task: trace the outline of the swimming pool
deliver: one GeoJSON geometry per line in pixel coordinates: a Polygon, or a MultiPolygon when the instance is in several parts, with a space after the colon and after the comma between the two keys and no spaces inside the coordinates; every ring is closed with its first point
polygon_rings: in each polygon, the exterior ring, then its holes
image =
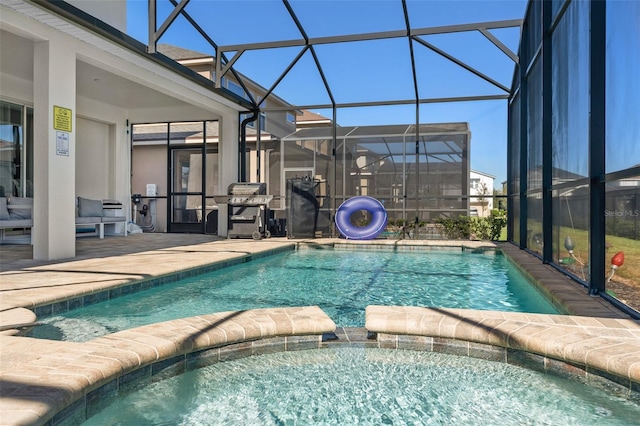
{"type": "Polygon", "coordinates": [[[364,326],[364,308],[369,305],[401,305],[543,313],[559,313],[499,251],[466,252],[462,251],[418,251],[311,249],[300,249],[233,266],[209,273],[42,319],[43,325],[34,329],[33,337],[78,341],[86,341],[99,336],[147,324],[208,313],[269,307],[318,305],[340,326],[364,326]]]}
{"type": "Polygon", "coordinates": [[[125,424],[167,424],[178,425],[209,424],[258,424],[262,425],[309,424],[337,425],[348,424],[417,424],[514,425],[533,424],[556,425],[581,425],[594,424],[623,425],[634,424],[640,415],[640,406],[597,383],[588,386],[574,378],[539,372],[509,364],[441,353],[371,348],[328,348],[254,356],[215,364],[152,383],[146,382],[119,397],[102,411],[87,420],[84,425],[125,424]]]}

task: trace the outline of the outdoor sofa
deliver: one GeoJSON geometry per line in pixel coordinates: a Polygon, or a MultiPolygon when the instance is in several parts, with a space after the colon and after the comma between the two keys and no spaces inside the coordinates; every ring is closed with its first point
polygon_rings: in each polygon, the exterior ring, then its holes
{"type": "MultiPolygon", "coordinates": [[[[33,220],[32,216],[33,198],[23,197],[0,197],[0,243],[28,243],[33,244],[33,220]],[[7,234],[7,230],[22,230],[23,234],[7,234]],[[31,231],[28,235],[27,230],[31,231]]],[[[78,196],[75,222],[78,236],[86,234],[81,230],[91,227],[96,235],[100,238],[104,238],[105,225],[115,224],[121,224],[123,237],[127,235],[127,225],[125,216],[105,216],[102,200],[94,200],[78,196]]]]}

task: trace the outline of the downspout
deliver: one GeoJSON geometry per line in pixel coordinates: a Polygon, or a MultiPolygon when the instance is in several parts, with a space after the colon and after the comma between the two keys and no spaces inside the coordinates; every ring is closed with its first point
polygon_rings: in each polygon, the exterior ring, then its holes
{"type": "MultiPolygon", "coordinates": [[[[259,115],[259,111],[254,109],[249,117],[245,118],[241,123],[240,134],[240,142],[239,149],[240,159],[239,182],[246,182],[247,167],[246,160],[246,128],[249,123],[255,121],[259,115]]],[[[260,131],[258,127],[258,132],[260,131]]]]}

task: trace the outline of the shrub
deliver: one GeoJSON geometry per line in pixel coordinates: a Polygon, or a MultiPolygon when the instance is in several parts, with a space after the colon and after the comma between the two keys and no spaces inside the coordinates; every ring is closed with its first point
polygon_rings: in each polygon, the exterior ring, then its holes
{"type": "Polygon", "coordinates": [[[435,221],[439,229],[447,239],[467,239],[472,238],[480,240],[499,240],[502,230],[508,221],[505,213],[494,209],[489,217],[471,217],[461,216],[457,218],[440,218],[435,221]]]}
{"type": "Polygon", "coordinates": [[[471,217],[470,220],[470,238],[478,240],[491,240],[491,227],[488,218],[480,217],[471,217]]]}
{"type": "Polygon", "coordinates": [[[494,241],[499,239],[501,235],[502,231],[507,224],[507,216],[505,211],[495,209],[491,211],[491,215],[487,218],[489,222],[490,232],[489,239],[494,241]]]}
{"type": "Polygon", "coordinates": [[[470,235],[470,221],[468,217],[464,216],[461,216],[456,218],[439,218],[435,220],[436,224],[445,237],[449,239],[469,239],[470,235]]]}

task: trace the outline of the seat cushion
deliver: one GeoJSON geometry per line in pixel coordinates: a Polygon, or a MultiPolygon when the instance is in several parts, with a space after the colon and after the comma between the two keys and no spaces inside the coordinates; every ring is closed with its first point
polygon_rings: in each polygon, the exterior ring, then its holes
{"type": "Polygon", "coordinates": [[[124,222],[126,221],[126,217],[122,216],[103,216],[101,219],[102,223],[115,223],[124,222]]]}
{"type": "Polygon", "coordinates": [[[3,228],[29,228],[33,226],[33,222],[32,219],[11,219],[9,220],[1,220],[0,223],[0,227],[3,228]]]}
{"type": "Polygon", "coordinates": [[[102,217],[96,216],[89,216],[85,217],[76,217],[74,222],[78,225],[79,224],[96,224],[101,223],[102,217]]]}

